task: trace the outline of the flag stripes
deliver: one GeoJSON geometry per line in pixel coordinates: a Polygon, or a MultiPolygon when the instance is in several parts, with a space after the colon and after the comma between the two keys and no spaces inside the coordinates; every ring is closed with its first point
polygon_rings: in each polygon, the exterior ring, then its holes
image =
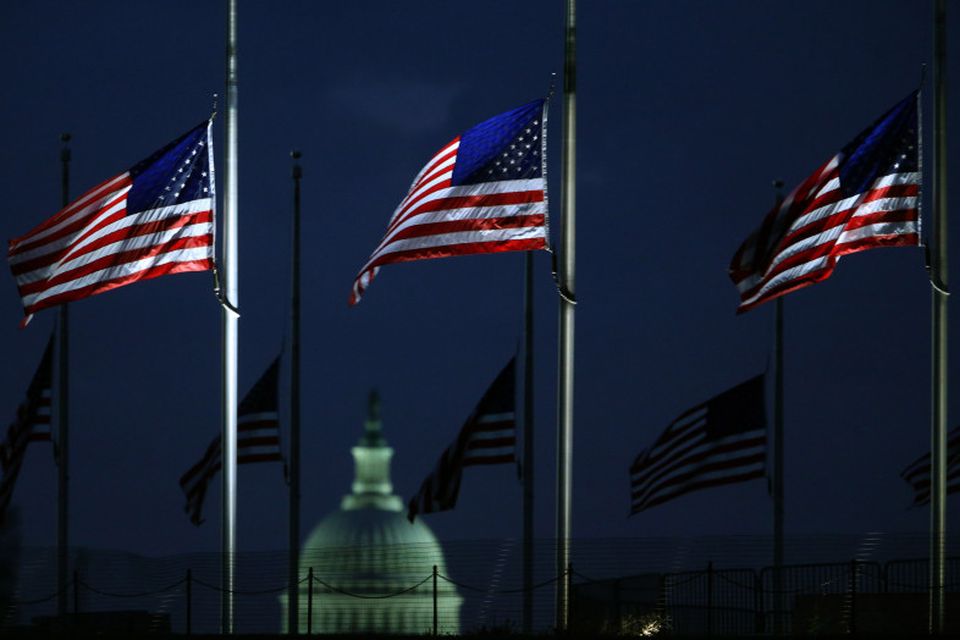
{"type": "MultiPolygon", "coordinates": [[[[242,400],[238,408],[237,419],[237,464],[244,464],[275,461],[283,462],[280,438],[279,409],[279,377],[280,357],[277,357],[242,400]]],[[[202,509],[209,483],[221,469],[222,463],[221,435],[217,434],[208,446],[200,460],[181,476],[180,484],[187,500],[184,510],[189,514],[192,523],[199,526],[203,522],[202,509]]]]}
{"type": "Polygon", "coordinates": [[[18,406],[16,417],[8,427],[4,439],[0,444],[0,468],[2,475],[0,482],[0,523],[4,520],[8,507],[11,502],[17,479],[25,457],[27,447],[30,442],[51,441],[51,411],[53,355],[54,340],[51,335],[40,363],[29,385],[25,400],[18,406]]]}
{"type": "Polygon", "coordinates": [[[463,469],[469,466],[508,464],[516,462],[515,371],[515,358],[512,358],[490,386],[460,431],[455,442],[444,451],[434,469],[422,483],[418,492],[408,503],[408,518],[412,523],[417,515],[453,509],[458,498],[463,469]]]}
{"type": "Polygon", "coordinates": [[[383,264],[472,254],[545,249],[548,242],[546,185],[543,163],[546,155],[545,130],[546,101],[537,100],[475,126],[440,149],[418,173],[403,200],[392,215],[385,235],[356,277],[349,303],[356,305],[383,264]]]}
{"type": "Polygon", "coordinates": [[[920,186],[918,93],[913,93],[885,114],[797,187],[766,216],[760,228],[750,235],[733,257],[729,273],[740,294],[739,312],[744,312],[769,300],[828,278],[842,255],[885,246],[910,246],[919,244],[919,192],[920,186]]]}
{"type": "Polygon", "coordinates": [[[107,180],[87,192],[26,234],[9,242],[8,260],[20,294],[27,320],[41,309],[84,298],[141,280],[168,274],[212,269],[213,263],[214,213],[215,192],[213,176],[212,123],[206,121],[125,172],[107,180]]]}
{"type": "Polygon", "coordinates": [[[683,413],[670,424],[653,445],[639,454],[631,466],[631,514],[636,513],[697,490],[763,477],[765,473],[766,445],[766,424],[763,397],[763,376],[757,376],[683,413]]]}
{"type": "MultiPolygon", "coordinates": [[[[901,477],[912,486],[914,493],[913,506],[921,506],[930,502],[931,480],[931,456],[928,452],[912,463],[901,473],[901,477]]],[[[947,494],[960,493],[960,426],[952,429],[948,435],[947,458],[947,494]]]]}

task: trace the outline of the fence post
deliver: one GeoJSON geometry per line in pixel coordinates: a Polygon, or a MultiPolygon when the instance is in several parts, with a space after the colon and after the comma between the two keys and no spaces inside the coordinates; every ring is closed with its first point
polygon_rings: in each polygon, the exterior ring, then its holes
{"type": "Polygon", "coordinates": [[[73,573],[73,585],[74,605],[73,609],[75,614],[79,613],[79,588],[80,584],[79,579],[79,572],[76,568],[73,573]]]}
{"type": "Polygon", "coordinates": [[[849,633],[852,635],[856,633],[856,607],[858,560],[852,559],[850,569],[849,592],[850,597],[849,618],[849,633]]]}
{"type": "Polygon", "coordinates": [[[313,602],[314,571],[312,566],[308,570],[308,587],[307,598],[308,602],[307,613],[307,633],[308,635],[312,634],[313,602]]]}
{"type": "Polygon", "coordinates": [[[714,622],[713,618],[714,612],[714,571],[712,561],[709,561],[707,568],[707,634],[712,635],[714,631],[714,622]]]}
{"type": "Polygon", "coordinates": [[[432,587],[433,591],[432,595],[433,603],[433,635],[438,636],[438,595],[437,591],[438,581],[438,566],[433,564],[432,581],[432,587]]]}
{"type": "Polygon", "coordinates": [[[188,567],[186,575],[186,635],[192,635],[192,570],[188,567]]]}
{"type": "Polygon", "coordinates": [[[763,585],[762,572],[754,571],[754,596],[755,618],[755,632],[758,634],[763,634],[766,628],[763,597],[763,585]]]}

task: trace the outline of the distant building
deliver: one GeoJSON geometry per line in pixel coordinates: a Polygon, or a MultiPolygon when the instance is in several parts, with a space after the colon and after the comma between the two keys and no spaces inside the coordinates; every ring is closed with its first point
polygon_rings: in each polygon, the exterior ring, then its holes
{"type": "MultiPolygon", "coordinates": [[[[390,476],[390,462],[394,452],[383,437],[378,398],[373,392],[364,434],[352,451],[355,462],[355,476],[351,493],[344,496],[339,509],[325,517],[313,530],[302,547],[299,574],[305,577],[311,567],[318,581],[313,585],[312,632],[325,634],[340,633],[381,633],[420,634],[431,630],[433,623],[433,586],[431,576],[435,564],[442,575],[446,570],[442,546],[421,517],[412,524],[407,520],[403,500],[394,494],[390,476]],[[426,580],[421,586],[406,593],[386,598],[370,597],[398,593],[426,580]]],[[[452,584],[438,579],[438,624],[440,633],[455,634],[459,632],[460,610],[463,599],[452,584]]],[[[299,632],[307,632],[308,589],[305,581],[299,591],[299,632]]],[[[281,595],[282,631],[287,632],[287,595],[281,595]]]]}

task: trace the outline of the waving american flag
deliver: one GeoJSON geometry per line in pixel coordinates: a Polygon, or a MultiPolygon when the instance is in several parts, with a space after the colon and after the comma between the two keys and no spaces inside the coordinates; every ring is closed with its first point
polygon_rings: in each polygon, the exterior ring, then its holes
{"type": "Polygon", "coordinates": [[[918,95],[915,91],[895,106],[813,173],[768,214],[758,229],[748,237],[732,259],[729,272],[740,293],[738,312],[743,312],[774,298],[826,279],[831,275],[840,256],[883,246],[907,246],[919,244],[919,192],[921,177],[918,151],[919,145],[918,95]]]}
{"type": "Polygon", "coordinates": [[[406,196],[394,212],[385,235],[355,279],[350,299],[351,306],[357,303],[383,264],[471,254],[543,249],[548,246],[546,175],[544,167],[546,152],[545,132],[546,100],[540,99],[499,115],[475,126],[452,140],[435,154],[416,176],[406,196]]]}
{"type": "Polygon", "coordinates": [[[39,310],[90,296],[138,281],[167,274],[211,269],[213,265],[214,200],[212,120],[199,125],[124,172],[107,180],[86,192],[52,217],[24,235],[9,242],[8,260],[21,297],[27,321],[39,310]]]}

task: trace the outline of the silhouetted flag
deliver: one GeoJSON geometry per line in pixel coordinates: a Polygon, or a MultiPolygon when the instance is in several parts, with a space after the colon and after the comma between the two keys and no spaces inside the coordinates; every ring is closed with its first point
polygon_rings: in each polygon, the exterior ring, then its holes
{"type": "Polygon", "coordinates": [[[515,415],[515,358],[512,358],[487,390],[461,429],[455,442],[444,451],[433,472],[424,480],[417,495],[410,500],[408,507],[408,518],[412,523],[416,515],[454,509],[457,500],[463,469],[468,466],[481,465],[510,464],[515,463],[516,432],[515,415]]]}
{"type": "Polygon", "coordinates": [[[696,490],[764,477],[766,452],[766,418],[764,400],[764,378],[761,374],[687,411],[674,420],[651,447],[640,453],[631,466],[631,515],[696,490]]]}
{"type": "MultiPolygon", "coordinates": [[[[930,503],[930,489],[931,457],[928,452],[911,464],[901,473],[901,477],[913,487],[915,493],[913,505],[918,506],[930,503]]],[[[947,493],[960,493],[960,425],[951,430],[948,435],[947,460],[947,493]]]]}
{"type": "Polygon", "coordinates": [[[212,124],[209,120],[191,130],[123,173],[107,180],[85,193],[55,215],[26,234],[9,242],[8,259],[26,315],[25,324],[37,310],[87,297],[138,281],[172,273],[206,270],[213,267],[214,203],[212,124]]]}
{"type": "Polygon", "coordinates": [[[27,446],[30,442],[51,440],[51,407],[52,363],[54,339],[51,335],[41,361],[29,385],[25,400],[18,406],[16,417],[8,427],[5,438],[0,444],[0,468],[2,468],[2,480],[0,480],[0,523],[4,520],[26,452],[27,446]]]}
{"type": "MultiPolygon", "coordinates": [[[[237,419],[237,463],[241,464],[274,461],[284,461],[280,447],[279,428],[278,388],[280,357],[277,357],[239,404],[237,419]]],[[[221,469],[221,436],[217,435],[207,448],[201,460],[190,468],[179,480],[187,499],[185,510],[194,524],[199,525],[203,522],[202,507],[209,483],[221,469]]]]}
{"type": "Polygon", "coordinates": [[[918,151],[919,143],[918,95],[915,91],[885,114],[791,192],[785,200],[768,213],[762,224],[739,248],[730,263],[730,276],[740,291],[739,313],[792,291],[826,279],[831,275],[840,256],[882,246],[910,246],[919,244],[919,193],[921,175],[918,151]]]}
{"type": "Polygon", "coordinates": [[[480,123],[454,139],[435,154],[415,178],[406,196],[394,212],[385,235],[357,276],[351,293],[350,305],[357,303],[383,264],[470,254],[543,249],[548,245],[546,182],[545,100],[540,99],[480,123]]]}

